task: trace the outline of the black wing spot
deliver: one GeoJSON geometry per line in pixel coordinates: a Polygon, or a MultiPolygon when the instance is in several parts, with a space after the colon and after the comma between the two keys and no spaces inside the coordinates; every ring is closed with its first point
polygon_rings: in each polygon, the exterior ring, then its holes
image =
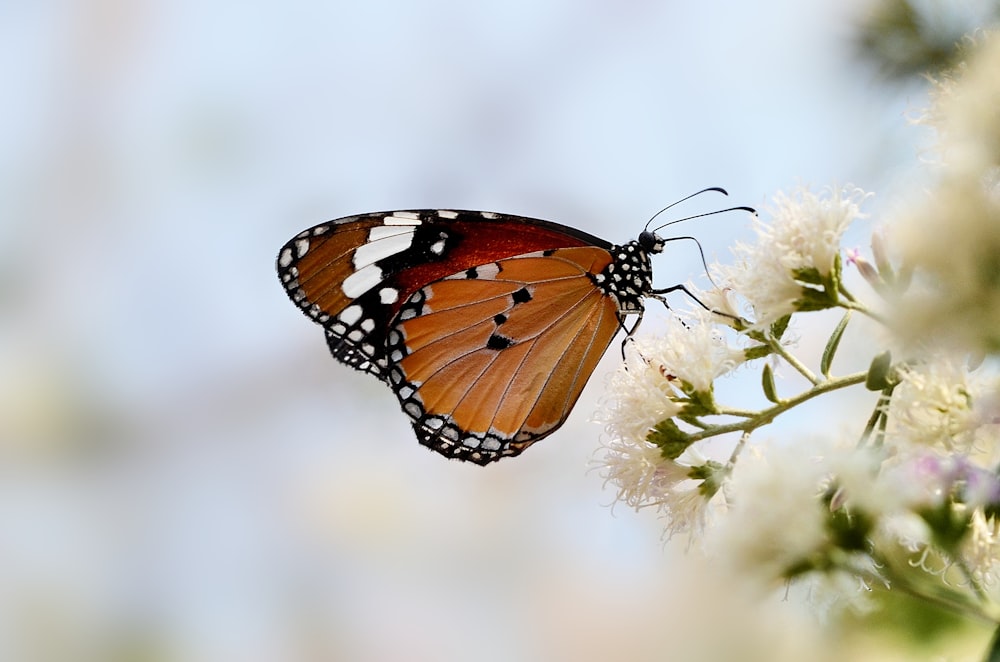
{"type": "Polygon", "coordinates": [[[487,349],[500,350],[505,349],[514,344],[514,341],[510,338],[495,333],[491,335],[487,342],[487,349]]]}
{"type": "Polygon", "coordinates": [[[515,304],[525,303],[532,300],[533,297],[526,287],[522,287],[522,288],[512,293],[511,298],[515,304]]]}
{"type": "Polygon", "coordinates": [[[469,269],[465,272],[466,278],[471,279],[477,279],[479,276],[477,267],[473,267],[469,269]]]}
{"type": "Polygon", "coordinates": [[[498,326],[502,325],[508,319],[506,315],[501,313],[494,316],[494,323],[498,326]]]}

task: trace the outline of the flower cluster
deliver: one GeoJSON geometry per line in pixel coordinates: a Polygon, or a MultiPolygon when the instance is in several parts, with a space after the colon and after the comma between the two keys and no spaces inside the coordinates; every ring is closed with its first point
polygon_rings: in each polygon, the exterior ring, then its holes
{"type": "Polygon", "coordinates": [[[1000,383],[994,357],[1000,350],[1000,107],[1000,37],[987,35],[969,52],[969,60],[940,84],[927,120],[940,131],[940,160],[934,166],[934,184],[917,206],[873,233],[871,253],[841,248],[844,232],[859,218],[870,195],[854,187],[777,194],[753,225],[757,241],[735,245],[732,264],[710,266],[714,289],[695,293],[700,306],[670,322],[662,338],[632,340],[622,369],[613,377],[602,421],[607,427],[600,470],[621,501],[634,508],[652,507],[661,515],[667,535],[683,534],[737,576],[768,586],[813,582],[850,604],[877,590],[901,590],[940,605],[1000,623],[1000,604],[990,592],[1000,581],[1000,383]],[[816,420],[795,438],[763,439],[769,423],[812,400],[849,388],[868,392],[866,410],[839,412],[835,426],[816,420]],[[804,316],[820,310],[839,310],[818,360],[798,357],[787,332],[804,316]],[[716,385],[739,369],[741,379],[758,369],[762,408],[745,409],[717,394],[716,385]],[[867,326],[854,350],[868,353],[869,369],[845,374],[834,371],[844,335],[862,318],[867,326]],[[798,374],[805,387],[789,393],[774,380],[776,367],[798,374]],[[865,296],[855,296],[844,280],[861,283],[865,296]]]}
{"type": "Polygon", "coordinates": [[[994,34],[981,36],[978,43],[971,43],[969,60],[935,85],[934,104],[921,121],[936,129],[939,139],[927,189],[914,193],[909,207],[892,225],[894,239],[899,248],[904,269],[913,274],[914,284],[901,296],[894,310],[895,330],[900,339],[914,345],[931,336],[955,349],[994,353],[1000,350],[1000,76],[1000,37],[994,34]]]}

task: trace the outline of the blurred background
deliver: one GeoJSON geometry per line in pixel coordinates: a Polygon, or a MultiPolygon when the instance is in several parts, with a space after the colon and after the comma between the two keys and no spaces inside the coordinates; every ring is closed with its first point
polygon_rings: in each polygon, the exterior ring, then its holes
{"type": "MultiPolygon", "coordinates": [[[[450,207],[503,211],[566,223],[619,243],[635,237],[650,214],[707,185],[728,187],[730,199],[701,198],[676,213],[695,213],[727,204],[762,206],[779,188],[851,184],[879,193],[871,209],[890,204],[916,162],[926,135],[905,120],[926,98],[918,72],[945,62],[957,37],[996,16],[993,2],[594,2],[402,2],[59,0],[0,3],[0,282],[0,660],[502,660],[697,659],[697,638],[738,626],[712,603],[708,579],[677,543],[664,543],[655,514],[608,507],[615,494],[590,470],[603,431],[593,420],[619,352],[610,351],[566,426],[517,460],[485,468],[447,461],[419,446],[389,389],[331,360],[321,332],[288,302],[273,270],[277,249],[298,231],[333,217],[392,208],[450,207]]],[[[747,231],[745,218],[729,216],[685,226],[715,259],[747,231]]],[[[655,263],[661,287],[694,278],[701,268],[693,248],[676,244],[655,263]]],[[[858,228],[852,243],[864,247],[869,228],[858,228]]]]}

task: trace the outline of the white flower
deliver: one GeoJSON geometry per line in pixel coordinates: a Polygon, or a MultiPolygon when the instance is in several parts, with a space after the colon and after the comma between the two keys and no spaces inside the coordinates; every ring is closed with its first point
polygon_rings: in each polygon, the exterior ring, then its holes
{"type": "Polygon", "coordinates": [[[948,169],[981,173],[986,169],[1000,164],[1000,81],[996,74],[1000,67],[1000,32],[981,33],[981,39],[968,41],[966,60],[957,69],[937,82],[932,94],[933,104],[924,119],[939,131],[941,158],[948,169]]]}
{"type": "Polygon", "coordinates": [[[637,344],[637,349],[650,365],[672,380],[676,380],[699,393],[710,393],[715,379],[733,370],[743,362],[745,357],[742,349],[728,346],[720,330],[713,322],[718,319],[707,311],[697,309],[687,313],[684,320],[673,316],[667,318],[665,331],[662,335],[637,344]]]}
{"type": "Polygon", "coordinates": [[[826,572],[814,572],[797,579],[795,587],[796,591],[805,591],[809,603],[821,618],[825,619],[844,610],[849,610],[857,614],[864,614],[872,611],[877,606],[872,599],[872,578],[878,577],[879,571],[873,561],[865,555],[855,554],[850,558],[858,572],[836,569],[826,572]]]}
{"type": "Polygon", "coordinates": [[[718,273],[726,285],[734,289],[752,305],[758,326],[766,326],[787,314],[800,310],[810,309],[810,295],[823,289],[816,283],[807,282],[813,272],[822,278],[830,278],[838,264],[837,258],[843,233],[852,221],[861,217],[860,204],[868,195],[859,189],[831,190],[823,197],[800,188],[791,196],[780,193],[774,197],[772,205],[764,210],[772,216],[769,224],[755,218],[753,222],[758,241],[752,245],[737,243],[733,250],[736,265],[719,267],[718,273]]]}
{"type": "MultiPolygon", "coordinates": [[[[724,287],[717,287],[707,290],[697,291],[696,295],[698,300],[713,313],[722,313],[711,317],[715,323],[731,326],[735,320],[728,319],[724,316],[732,318],[741,318],[742,316],[738,306],[736,294],[732,288],[724,287]]],[[[712,264],[709,268],[711,273],[719,275],[722,267],[718,264],[712,264]]],[[[693,291],[693,286],[689,285],[689,289],[693,291]]]]}
{"type": "Polygon", "coordinates": [[[915,206],[895,219],[895,237],[905,266],[914,269],[914,285],[899,301],[892,317],[894,330],[899,338],[909,345],[924,343],[930,338],[955,348],[995,353],[1000,351],[1000,187],[977,176],[945,179],[915,206]]]}
{"type": "Polygon", "coordinates": [[[625,360],[610,380],[603,413],[599,416],[611,437],[643,442],[651,430],[659,423],[681,413],[690,397],[696,393],[710,396],[714,379],[736,368],[745,359],[742,350],[728,346],[717,328],[708,322],[709,312],[693,312],[688,323],[672,316],[666,319],[667,329],[662,336],[636,339],[627,345],[625,360]]]}
{"type": "Polygon", "coordinates": [[[860,512],[871,518],[876,518],[905,509],[908,504],[901,497],[900,486],[894,475],[886,470],[883,464],[885,454],[879,450],[868,448],[845,448],[829,449],[825,455],[825,463],[830,476],[831,485],[836,491],[831,504],[831,509],[846,507],[849,512],[860,512]]]}
{"type": "Polygon", "coordinates": [[[708,504],[714,494],[706,493],[701,489],[702,481],[690,478],[694,468],[711,469],[708,460],[691,449],[675,461],[663,457],[660,449],[652,443],[636,439],[614,438],[604,444],[605,454],[598,464],[605,482],[613,484],[617,490],[616,499],[636,509],[653,506],[666,521],[665,529],[669,538],[677,533],[698,532],[704,527],[708,511],[708,504]]]}
{"type": "Polygon", "coordinates": [[[972,579],[981,585],[992,586],[996,584],[998,579],[998,565],[1000,565],[1000,524],[995,517],[987,517],[981,509],[976,509],[971,516],[970,528],[962,545],[961,555],[966,566],[972,574],[972,579]]]}
{"type": "Polygon", "coordinates": [[[979,400],[989,403],[991,399],[984,397],[996,389],[995,380],[969,370],[964,362],[952,357],[937,357],[920,364],[899,368],[901,383],[895,388],[889,408],[889,434],[897,444],[926,446],[946,451],[968,454],[974,450],[996,455],[998,428],[991,417],[986,417],[977,405],[979,400]]]}
{"type": "Polygon", "coordinates": [[[602,477],[606,483],[612,483],[617,489],[616,499],[636,509],[650,506],[663,507],[671,496],[675,487],[689,478],[690,467],[663,457],[660,449],[656,445],[634,437],[615,437],[604,443],[605,456],[599,462],[602,477]]]}
{"type": "Polygon", "coordinates": [[[645,342],[640,350],[631,343],[626,349],[624,361],[610,379],[607,389],[608,395],[597,417],[599,421],[605,423],[607,431],[612,438],[644,443],[648,434],[656,424],[680,413],[684,406],[675,401],[677,394],[673,384],[658,368],[651,366],[646,356],[645,342]]]}

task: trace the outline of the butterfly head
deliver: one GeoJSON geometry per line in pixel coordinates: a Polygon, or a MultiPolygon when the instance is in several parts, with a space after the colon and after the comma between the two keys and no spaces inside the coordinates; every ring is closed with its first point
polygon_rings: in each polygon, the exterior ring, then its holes
{"type": "Polygon", "coordinates": [[[645,230],[639,234],[638,241],[640,247],[648,254],[658,254],[662,252],[666,241],[653,231],[645,230]]]}

